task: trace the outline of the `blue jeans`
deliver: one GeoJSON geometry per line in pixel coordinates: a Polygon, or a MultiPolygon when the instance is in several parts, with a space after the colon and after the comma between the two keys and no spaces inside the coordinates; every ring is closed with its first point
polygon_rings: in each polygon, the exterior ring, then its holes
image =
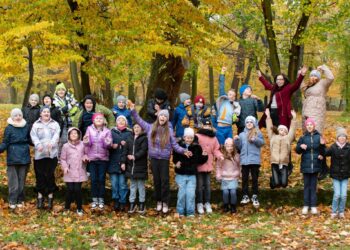
{"type": "Polygon", "coordinates": [[[304,180],[304,206],[312,207],[316,207],[317,205],[317,181],[318,173],[305,173],[303,174],[304,180]]]}
{"type": "Polygon", "coordinates": [[[236,205],[237,203],[237,196],[236,189],[224,189],[223,191],[222,189],[223,195],[223,203],[226,204],[236,205]]]}
{"type": "Polygon", "coordinates": [[[232,126],[217,126],[217,129],[216,136],[218,140],[220,145],[224,145],[226,139],[229,138],[233,138],[232,126]]]}
{"type": "Polygon", "coordinates": [[[134,203],[136,199],[136,194],[138,190],[139,193],[139,202],[141,203],[145,202],[145,198],[146,194],[145,189],[145,180],[141,179],[130,179],[130,192],[129,201],[130,203],[134,203]]]}
{"type": "Polygon", "coordinates": [[[178,196],[176,209],[179,214],[182,215],[194,215],[195,211],[195,202],[196,180],[196,176],[194,175],[181,175],[177,174],[175,178],[175,180],[178,186],[178,196]]]}
{"type": "Polygon", "coordinates": [[[87,165],[89,165],[91,180],[91,188],[92,198],[104,198],[105,193],[105,189],[106,171],[108,166],[108,162],[106,161],[92,161],[87,165]]]}
{"type": "Polygon", "coordinates": [[[332,205],[332,213],[344,213],[346,203],[347,195],[347,191],[348,179],[339,180],[335,179],[333,179],[333,185],[334,191],[332,205]]]}
{"type": "Polygon", "coordinates": [[[125,176],[124,174],[110,174],[110,178],[112,189],[112,199],[120,203],[125,204],[128,191],[128,188],[125,176]]]}

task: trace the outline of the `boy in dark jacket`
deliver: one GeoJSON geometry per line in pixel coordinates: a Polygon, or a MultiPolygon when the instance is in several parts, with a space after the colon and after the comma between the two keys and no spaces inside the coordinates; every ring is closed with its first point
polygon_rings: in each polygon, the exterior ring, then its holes
{"type": "Polygon", "coordinates": [[[121,159],[122,167],[126,169],[125,172],[125,176],[130,179],[130,193],[129,200],[130,204],[129,213],[133,213],[136,211],[136,207],[135,203],[137,190],[139,193],[139,202],[138,213],[145,213],[145,182],[148,176],[147,167],[148,162],[147,158],[148,150],[148,142],[147,135],[143,131],[139,124],[135,123],[133,127],[133,135],[128,138],[125,145],[121,159]]]}
{"type": "Polygon", "coordinates": [[[109,153],[109,165],[107,171],[109,173],[112,189],[112,198],[114,201],[114,208],[117,212],[119,210],[124,211],[126,202],[126,197],[128,192],[128,188],[127,183],[125,177],[125,165],[121,166],[121,159],[125,144],[128,138],[132,135],[131,131],[127,127],[127,120],[125,116],[120,115],[116,121],[116,127],[111,130],[112,137],[113,143],[109,153]]]}
{"type": "Polygon", "coordinates": [[[168,98],[167,94],[163,89],[159,88],[157,88],[154,93],[154,98],[150,99],[147,104],[147,114],[148,116],[146,120],[148,123],[152,123],[156,121],[158,116],[158,112],[165,109],[168,110],[170,118],[170,122],[173,118],[173,111],[168,100],[168,98]]]}
{"type": "Polygon", "coordinates": [[[208,159],[207,153],[202,151],[201,145],[200,146],[192,128],[185,128],[183,138],[178,144],[192,153],[192,155],[189,159],[188,157],[179,154],[174,151],[173,156],[173,161],[175,165],[175,171],[176,175],[175,180],[179,188],[178,193],[177,205],[176,209],[180,216],[186,215],[192,217],[194,216],[195,210],[195,203],[196,181],[197,166],[206,162],[208,159]]]}
{"type": "Polygon", "coordinates": [[[334,191],[332,205],[332,209],[331,218],[336,218],[338,215],[341,219],[345,218],[344,212],[346,203],[347,193],[348,178],[350,177],[350,145],[347,141],[347,131],[343,128],[337,128],[336,135],[336,142],[326,149],[326,156],[330,156],[331,160],[330,175],[333,180],[333,185],[334,191]]]}
{"type": "Polygon", "coordinates": [[[22,110],[16,108],[11,111],[11,117],[7,121],[8,125],[5,129],[3,141],[0,145],[0,154],[6,150],[7,150],[7,174],[8,178],[9,198],[9,207],[14,210],[16,207],[23,207],[24,203],[24,189],[27,171],[30,163],[29,136],[28,126],[23,118],[22,110]]]}
{"type": "Polygon", "coordinates": [[[22,111],[23,113],[23,117],[25,120],[28,126],[28,130],[30,131],[34,122],[38,120],[40,116],[40,112],[39,97],[37,94],[31,94],[29,98],[27,106],[24,107],[22,111]]]}
{"type": "Polygon", "coordinates": [[[114,105],[112,109],[112,111],[116,120],[118,117],[118,116],[122,115],[126,117],[128,122],[128,127],[132,128],[132,121],[131,114],[130,110],[126,107],[127,99],[125,96],[121,95],[119,95],[114,101],[114,105]]]}
{"type": "Polygon", "coordinates": [[[311,214],[318,214],[317,207],[317,180],[318,174],[321,170],[322,166],[322,162],[325,151],[325,142],[317,130],[315,129],[316,125],[315,121],[311,118],[308,118],[305,122],[305,126],[308,130],[299,139],[297,143],[296,152],[302,155],[301,160],[301,168],[300,172],[303,173],[304,183],[304,206],[301,213],[305,216],[308,212],[309,207],[311,207],[311,214]]]}

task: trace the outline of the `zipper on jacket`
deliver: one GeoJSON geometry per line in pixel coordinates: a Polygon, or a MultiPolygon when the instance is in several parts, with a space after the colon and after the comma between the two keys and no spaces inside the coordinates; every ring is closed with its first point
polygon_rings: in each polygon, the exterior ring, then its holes
{"type": "Polygon", "coordinates": [[[281,109],[282,107],[282,116],[284,116],[283,113],[283,108],[284,104],[283,106],[283,100],[281,96],[281,93],[279,93],[280,100],[281,100],[282,105],[281,109]]]}
{"type": "MultiPolygon", "coordinates": [[[[135,157],[133,160],[133,163],[131,175],[133,175],[135,164],[135,157]]],[[[134,136],[133,150],[133,155],[134,157],[135,149],[135,144],[136,140],[134,136]]]]}
{"type": "Polygon", "coordinates": [[[313,136],[311,133],[311,168],[313,171],[313,136]]]}

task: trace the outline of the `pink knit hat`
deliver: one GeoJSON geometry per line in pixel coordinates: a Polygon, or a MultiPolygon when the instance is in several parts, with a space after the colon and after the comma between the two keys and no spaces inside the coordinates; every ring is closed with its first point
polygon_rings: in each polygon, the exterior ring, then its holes
{"type": "Polygon", "coordinates": [[[308,123],[310,123],[315,127],[316,126],[316,122],[313,118],[309,117],[310,118],[307,118],[304,124],[305,126],[306,127],[308,123]]]}
{"type": "Polygon", "coordinates": [[[231,145],[229,144],[233,145],[234,143],[233,139],[231,138],[227,138],[225,141],[225,145],[231,145]]]}
{"type": "Polygon", "coordinates": [[[103,117],[104,119],[104,115],[101,113],[97,113],[99,112],[95,113],[94,113],[92,117],[92,121],[93,123],[95,119],[99,116],[103,117]]]}

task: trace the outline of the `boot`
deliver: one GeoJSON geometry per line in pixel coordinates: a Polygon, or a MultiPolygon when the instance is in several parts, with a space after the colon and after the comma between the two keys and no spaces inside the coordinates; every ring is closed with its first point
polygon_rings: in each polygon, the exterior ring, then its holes
{"type": "Polygon", "coordinates": [[[121,212],[125,212],[125,204],[124,203],[120,203],[120,210],[121,212]]]}
{"type": "Polygon", "coordinates": [[[224,204],[223,209],[225,213],[229,212],[229,204],[224,204]]]}
{"type": "Polygon", "coordinates": [[[231,214],[232,214],[237,212],[236,207],[236,205],[235,204],[231,204],[231,214]]]}
{"type": "Polygon", "coordinates": [[[273,177],[270,177],[270,188],[272,189],[276,188],[276,186],[274,182],[273,177]]]}
{"type": "Polygon", "coordinates": [[[135,212],[136,211],[136,207],[135,203],[130,203],[130,205],[128,213],[132,213],[131,214],[135,212]]]}
{"type": "Polygon", "coordinates": [[[48,208],[50,211],[53,207],[53,196],[52,198],[48,198],[48,208]]]}
{"type": "Polygon", "coordinates": [[[114,209],[115,211],[119,211],[120,209],[120,205],[119,201],[115,200],[114,203],[114,209]]]}
{"type": "Polygon", "coordinates": [[[146,213],[145,212],[145,204],[146,203],[142,202],[139,204],[139,208],[138,212],[142,214],[146,213]]]}
{"type": "Polygon", "coordinates": [[[37,198],[37,208],[39,209],[43,209],[44,207],[44,198],[37,198]]]}

